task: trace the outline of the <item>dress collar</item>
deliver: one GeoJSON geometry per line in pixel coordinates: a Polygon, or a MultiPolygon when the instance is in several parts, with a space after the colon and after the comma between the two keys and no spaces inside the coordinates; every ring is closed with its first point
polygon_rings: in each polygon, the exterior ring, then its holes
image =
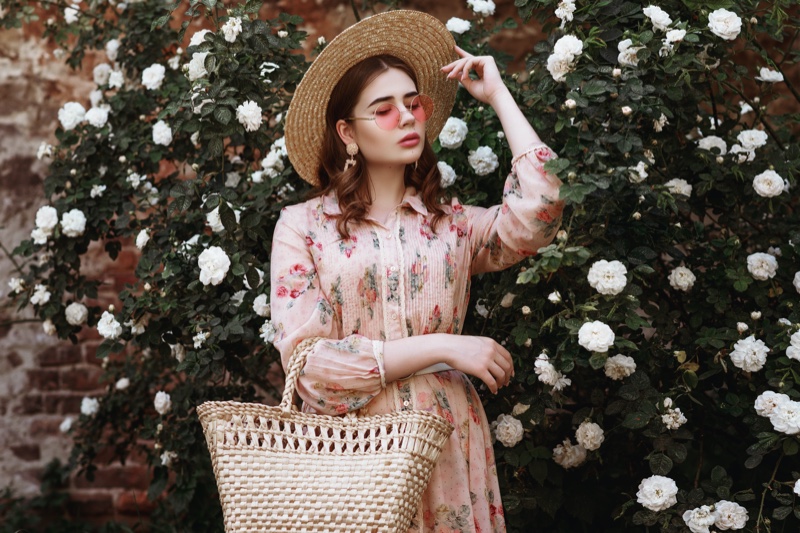
{"type": "MultiPolygon", "coordinates": [[[[415,187],[409,185],[405,190],[403,198],[399,205],[404,205],[410,207],[424,216],[428,216],[428,211],[415,187]]],[[[337,215],[342,213],[336,196],[334,191],[331,191],[322,197],[323,212],[328,215],[337,215]]]]}

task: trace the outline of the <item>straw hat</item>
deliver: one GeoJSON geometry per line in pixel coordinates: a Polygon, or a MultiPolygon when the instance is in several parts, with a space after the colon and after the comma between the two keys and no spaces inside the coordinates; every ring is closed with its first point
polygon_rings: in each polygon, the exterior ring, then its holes
{"type": "Polygon", "coordinates": [[[435,102],[434,114],[426,123],[426,134],[429,141],[437,137],[452,110],[458,85],[457,80],[448,80],[440,68],[458,58],[454,48],[455,42],[451,34],[439,20],[422,12],[410,10],[395,10],[368,17],[346,29],[328,44],[311,65],[295,91],[286,116],[285,132],[286,146],[291,163],[302,178],[313,185],[318,185],[317,177],[325,129],[325,115],[332,91],[338,82],[349,69],[366,58],[382,54],[390,54],[408,63],[416,73],[419,91],[430,96],[435,102]]]}

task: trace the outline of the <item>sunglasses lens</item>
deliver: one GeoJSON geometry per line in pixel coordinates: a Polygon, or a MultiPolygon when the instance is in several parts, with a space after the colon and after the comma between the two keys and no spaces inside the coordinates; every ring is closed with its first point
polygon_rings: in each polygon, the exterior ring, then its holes
{"type": "Polygon", "coordinates": [[[420,94],[415,97],[412,101],[409,109],[418,121],[425,122],[432,116],[434,108],[433,100],[428,95],[420,94]]]}
{"type": "MultiPolygon", "coordinates": [[[[401,112],[394,104],[385,103],[378,107],[374,113],[375,122],[379,128],[386,130],[391,130],[397,127],[401,120],[401,112]]],[[[405,108],[412,113],[417,121],[425,123],[432,115],[434,108],[433,100],[428,96],[423,94],[419,94],[406,104],[405,108]]]]}
{"type": "Polygon", "coordinates": [[[374,115],[376,123],[381,129],[388,130],[394,129],[400,123],[400,112],[397,107],[392,104],[383,104],[377,108],[374,115]]]}

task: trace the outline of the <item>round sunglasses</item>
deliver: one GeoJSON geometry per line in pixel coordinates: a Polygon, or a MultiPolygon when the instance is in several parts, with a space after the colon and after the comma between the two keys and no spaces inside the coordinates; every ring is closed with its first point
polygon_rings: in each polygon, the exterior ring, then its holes
{"type": "MultiPolygon", "coordinates": [[[[374,111],[372,117],[349,117],[344,120],[367,120],[374,121],[378,127],[384,130],[391,130],[397,127],[401,120],[402,112],[395,104],[389,103],[381,103],[374,111]]],[[[409,110],[417,121],[424,123],[432,116],[434,108],[433,100],[429,96],[422,94],[418,94],[411,99],[409,103],[404,105],[404,109],[409,110]]]]}

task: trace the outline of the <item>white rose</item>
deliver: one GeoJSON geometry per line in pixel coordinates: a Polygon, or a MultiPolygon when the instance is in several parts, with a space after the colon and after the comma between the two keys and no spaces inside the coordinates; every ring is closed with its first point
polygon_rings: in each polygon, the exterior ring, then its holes
{"type": "Polygon", "coordinates": [[[94,398],[84,397],[82,400],[80,410],[81,414],[88,416],[92,416],[98,412],[99,408],[99,401],[94,398]]]}
{"type": "Polygon", "coordinates": [[[571,22],[573,20],[576,7],[574,0],[564,0],[559,3],[555,12],[555,16],[561,20],[561,28],[564,28],[567,22],[571,22]]]}
{"type": "Polygon", "coordinates": [[[599,449],[604,440],[604,431],[598,424],[588,421],[584,421],[580,425],[576,432],[576,441],[587,450],[591,451],[599,449]]]}
{"type": "Polygon", "coordinates": [[[591,287],[597,290],[600,294],[609,295],[617,295],[623,291],[627,283],[627,269],[620,261],[614,260],[613,261],[599,260],[592,265],[588,273],[587,278],[591,287]]]}
{"type": "Polygon", "coordinates": [[[791,335],[790,341],[790,345],[787,347],[786,352],[787,357],[791,359],[800,360],[800,329],[791,335]]]}
{"type": "Polygon", "coordinates": [[[762,314],[760,311],[752,311],[750,315],[752,320],[757,320],[761,318],[762,314]]]}
{"type": "Polygon", "coordinates": [[[709,151],[716,147],[719,151],[719,155],[726,155],[727,151],[727,145],[725,141],[721,138],[717,136],[710,135],[710,136],[703,138],[698,141],[698,148],[709,151]]]}
{"type": "Polygon", "coordinates": [[[766,362],[767,354],[770,349],[766,346],[764,342],[752,335],[736,342],[733,349],[730,354],[730,359],[736,367],[749,372],[753,372],[761,370],[766,362]]]}
{"type": "Polygon", "coordinates": [[[172,131],[169,125],[164,120],[160,120],[153,126],[152,135],[152,139],[154,143],[160,145],[167,146],[173,141],[172,131]]]}
{"type": "Polygon", "coordinates": [[[270,320],[266,320],[259,330],[260,336],[266,344],[273,342],[276,331],[275,327],[270,320]]]}
{"type": "Polygon", "coordinates": [[[102,128],[107,123],[109,112],[109,108],[105,106],[101,107],[93,107],[88,110],[85,115],[85,119],[93,126],[97,128],[102,128]]]}
{"type": "Polygon", "coordinates": [[[613,345],[615,339],[615,335],[609,326],[600,321],[585,322],[578,331],[578,343],[587,350],[595,352],[607,352],[609,348],[613,345]]]}
{"type": "Polygon", "coordinates": [[[93,72],[93,79],[95,83],[99,86],[107,84],[112,68],[108,63],[100,63],[94,67],[93,72]]]}
{"type": "Polygon", "coordinates": [[[687,197],[691,196],[692,186],[685,180],[681,178],[673,178],[664,184],[667,188],[671,194],[675,195],[679,194],[687,197]]]}
{"type": "Polygon", "coordinates": [[[782,73],[778,71],[774,71],[766,67],[760,67],[760,76],[756,76],[755,79],[765,82],[774,83],[780,82],[784,81],[784,77],[782,73]]]}
{"type": "Polygon", "coordinates": [[[665,43],[671,44],[683,41],[686,35],[686,30],[680,29],[674,29],[666,32],[665,43]]]}
{"type": "Polygon", "coordinates": [[[64,8],[64,16],[66,24],[73,24],[79,20],[79,10],[77,4],[72,5],[64,8]]]}
{"type": "Polygon", "coordinates": [[[100,103],[104,97],[103,91],[99,89],[90,91],[89,97],[90,101],[92,107],[98,107],[100,103]]]}
{"type": "Polygon", "coordinates": [[[24,283],[22,279],[14,277],[9,279],[8,284],[10,289],[13,294],[18,294],[24,290],[24,283]]]}
{"type": "Polygon", "coordinates": [[[759,416],[766,417],[770,417],[776,408],[782,403],[791,401],[788,395],[768,390],[759,395],[754,402],[754,409],[759,416]]]}
{"type": "Polygon", "coordinates": [[[57,329],[51,319],[47,318],[42,324],[42,327],[45,334],[51,336],[55,335],[57,333],[57,329]]]}
{"type": "Polygon", "coordinates": [[[210,336],[210,332],[205,332],[201,331],[193,336],[193,345],[195,349],[201,348],[205,342],[210,336]]]}
{"type": "Polygon", "coordinates": [[[476,150],[470,152],[468,158],[469,163],[477,175],[481,176],[489,174],[498,168],[499,164],[497,155],[492,150],[489,146],[481,146],[476,150]]]}
{"type": "Polygon", "coordinates": [[[643,161],[639,161],[635,167],[628,167],[629,173],[629,181],[635,184],[640,183],[645,180],[649,176],[646,170],[647,164],[643,161]]]}
{"type": "Polygon", "coordinates": [[[52,231],[58,223],[58,214],[56,209],[51,206],[41,206],[36,214],[35,223],[37,227],[47,232],[52,232],[52,231]]]}
{"type": "Polygon", "coordinates": [[[798,479],[795,483],[793,488],[793,492],[799,496],[800,496],[800,479],[798,479]]]}
{"type": "Polygon", "coordinates": [[[742,150],[750,152],[767,144],[768,137],[767,133],[763,131],[751,129],[752,130],[743,130],[736,136],[741,146],[742,150]]]}
{"type": "Polygon", "coordinates": [[[126,377],[122,377],[124,378],[121,378],[116,382],[115,387],[118,390],[123,390],[127,389],[130,385],[130,379],[126,377]]]}
{"type": "Polygon", "coordinates": [[[491,0],[467,0],[467,3],[472,9],[476,14],[484,16],[490,16],[494,14],[495,10],[495,3],[491,0]]]}
{"type": "Polygon", "coordinates": [[[744,528],[748,519],[748,512],[744,507],[734,502],[722,500],[714,504],[715,510],[715,521],[714,525],[721,530],[740,529],[744,528]]]}
{"type": "Polygon", "coordinates": [[[556,55],[558,54],[553,54],[548,57],[547,66],[548,71],[556,82],[562,82],[566,80],[566,75],[574,69],[573,60],[571,57],[556,55]]]}
{"type": "Polygon", "coordinates": [[[144,248],[150,239],[149,230],[147,229],[142,229],[137,235],[135,243],[136,247],[140,250],[144,248]]]}
{"type": "Polygon", "coordinates": [[[189,81],[194,81],[207,75],[208,73],[204,64],[209,52],[194,52],[192,58],[188,64],[188,69],[187,73],[189,81]]]}
{"type": "Polygon", "coordinates": [[[784,190],[784,179],[773,170],[766,170],[755,176],[753,180],[753,188],[758,195],[764,197],[772,197],[779,196],[784,190]]]}
{"type": "Polygon", "coordinates": [[[675,408],[673,409],[668,409],[662,416],[662,422],[668,430],[673,430],[678,429],[679,427],[687,422],[687,420],[679,408],[675,408]]]}
{"type": "Polygon", "coordinates": [[[47,287],[41,284],[37,284],[34,288],[34,292],[29,300],[32,305],[41,305],[49,302],[51,297],[51,293],[47,289],[47,287]]]}
{"type": "Polygon", "coordinates": [[[180,363],[185,359],[185,347],[181,344],[176,344],[174,345],[170,344],[171,355],[180,363]]]}
{"type": "Polygon", "coordinates": [[[583,47],[583,43],[581,39],[573,35],[567,34],[558,39],[554,45],[553,52],[556,55],[569,58],[570,61],[582,54],[583,47]]]}
{"type": "Polygon", "coordinates": [[[177,459],[178,455],[175,451],[165,451],[161,454],[160,458],[162,466],[171,466],[173,461],[177,459]]]}
{"type": "MultiPolygon", "coordinates": [[[[220,217],[219,212],[219,207],[215,207],[211,212],[207,213],[206,217],[206,221],[209,226],[215,233],[219,233],[224,231],[225,229],[220,217]]],[[[240,218],[241,210],[234,210],[235,218],[238,224],[240,218]]]]}
{"type": "Polygon", "coordinates": [[[169,394],[162,391],[158,391],[155,396],[154,401],[154,406],[156,411],[161,415],[165,415],[171,408],[171,399],[169,394]]]}
{"type": "Polygon", "coordinates": [[[621,111],[624,116],[629,116],[633,113],[633,109],[629,106],[623,106],[622,108],[621,106],[621,111]]]}
{"type": "Polygon", "coordinates": [[[607,359],[604,366],[604,372],[606,376],[613,380],[621,380],[633,374],[636,369],[636,364],[633,358],[620,354],[619,354],[607,359]]]}
{"type": "Polygon", "coordinates": [[[668,278],[672,288],[686,292],[688,292],[693,286],[696,280],[696,277],[691,270],[680,265],[671,271],[668,278]]]}
{"type": "Polygon", "coordinates": [[[670,122],[668,122],[668,118],[663,112],[658,119],[653,121],[653,127],[656,132],[660,132],[662,131],[664,126],[670,122]]]}
{"type": "Polygon", "coordinates": [[[452,149],[460,147],[467,135],[468,129],[466,122],[456,117],[451,116],[447,120],[439,135],[439,140],[442,147],[452,149]]]}
{"type": "Polygon", "coordinates": [[[198,261],[198,265],[200,268],[200,281],[205,285],[211,284],[218,285],[222,282],[229,269],[231,263],[229,258],[223,249],[217,246],[211,246],[200,254],[198,261]]]}
{"type": "Polygon", "coordinates": [[[242,29],[242,23],[241,18],[237,17],[230,17],[222,27],[223,34],[226,41],[231,43],[235,42],[237,36],[241,33],[242,29]]]}
{"type": "Polygon", "coordinates": [[[637,52],[644,47],[636,47],[632,46],[632,39],[624,39],[618,43],[618,63],[623,66],[627,66],[634,67],[638,66],[638,61],[637,52]]]}
{"type": "Polygon", "coordinates": [[[288,32],[283,30],[281,30],[277,32],[277,36],[280,38],[284,38],[288,37],[288,32]]]}
{"type": "Polygon", "coordinates": [[[73,209],[63,214],[61,220],[61,225],[63,234],[69,237],[77,237],[83,235],[87,221],[83,212],[78,209],[73,209]]]}
{"type": "Polygon", "coordinates": [[[575,109],[577,106],[577,102],[573,99],[569,99],[565,100],[564,105],[567,109],[575,109]]]}
{"type": "Polygon", "coordinates": [[[38,245],[43,245],[47,243],[48,238],[52,235],[52,231],[46,231],[39,228],[34,228],[31,232],[31,237],[34,243],[38,245]]]}
{"type": "Polygon", "coordinates": [[[747,258],[747,268],[753,277],[755,279],[763,281],[774,277],[778,268],[778,264],[776,258],[770,254],[758,252],[750,255],[747,258]]]}
{"type": "Polygon", "coordinates": [[[647,478],[643,479],[638,488],[637,497],[637,502],[641,504],[646,508],[652,511],[657,512],[665,510],[678,502],[676,497],[678,490],[676,483],[670,478],[658,475],[654,475],[647,478]]]}
{"type": "Polygon", "coordinates": [[[203,29],[198,31],[193,34],[190,40],[189,46],[197,46],[204,42],[206,34],[213,32],[207,29],[203,29]]]}
{"type": "Polygon", "coordinates": [[[164,80],[166,70],[164,66],[157,63],[155,63],[143,70],[142,75],[142,84],[149,90],[156,90],[160,88],[164,80]]]}
{"type": "Polygon", "coordinates": [[[649,18],[653,25],[654,29],[662,31],[666,31],[672,22],[671,18],[664,10],[659,7],[651,5],[643,9],[643,13],[649,18]]]}
{"type": "Polygon", "coordinates": [[[452,17],[447,21],[446,26],[447,30],[453,33],[462,34],[471,29],[471,24],[469,21],[455,17],[452,17]]]}
{"type": "Polygon", "coordinates": [[[124,84],[124,76],[121,70],[115,70],[110,73],[109,77],[108,86],[110,88],[122,88],[124,84]]]}
{"type": "Polygon", "coordinates": [[[794,435],[800,433],[800,402],[788,400],[779,402],[769,417],[771,423],[776,431],[790,435],[794,435]]]}
{"type": "Polygon", "coordinates": [[[794,276],[793,281],[793,285],[798,293],[799,295],[800,293],[800,271],[797,271],[794,276]]]}
{"type": "Polygon", "coordinates": [[[107,42],[105,46],[105,50],[107,57],[110,61],[114,61],[117,59],[119,46],[120,46],[120,41],[116,39],[112,39],[107,42]]]}
{"type": "Polygon", "coordinates": [[[238,122],[244,126],[246,131],[250,132],[258,130],[263,120],[262,114],[262,110],[258,104],[251,100],[249,100],[244,102],[237,107],[236,115],[238,122]]]}
{"type": "Polygon", "coordinates": [[[725,9],[717,9],[709,15],[708,26],[712,33],[726,40],[734,40],[740,33],[742,25],[742,20],[737,14],[725,9]]]}
{"type": "Polygon", "coordinates": [[[737,322],[737,331],[741,334],[749,330],[749,326],[745,323],[741,322],[737,322]]]}
{"type": "Polygon", "coordinates": [[[452,185],[455,181],[457,177],[455,170],[449,165],[443,161],[438,161],[437,166],[441,176],[440,185],[442,188],[446,188],[452,185]]]}
{"type": "Polygon", "coordinates": [[[67,102],[58,112],[58,118],[64,130],[68,131],[73,129],[85,119],[86,110],[80,103],[74,102],[67,102]]]}
{"type": "Polygon", "coordinates": [[[88,310],[86,306],[79,302],[73,302],[66,307],[65,312],[65,316],[68,323],[74,326],[78,326],[84,323],[88,317],[88,310]]]}
{"type": "Polygon", "coordinates": [[[270,174],[270,177],[275,177],[279,172],[283,171],[285,167],[281,152],[278,150],[270,150],[261,162],[262,168],[270,174]]]}
{"type": "Polygon", "coordinates": [[[586,449],[579,444],[577,445],[573,445],[570,439],[565,439],[562,444],[557,445],[553,452],[553,460],[565,469],[576,467],[583,463],[586,459],[586,449]]]}
{"type": "Polygon", "coordinates": [[[104,311],[97,325],[98,333],[106,339],[115,339],[119,337],[123,331],[120,323],[115,318],[113,314],[107,311],[104,311]]]}
{"type": "Polygon", "coordinates": [[[491,424],[491,428],[497,440],[507,447],[513,447],[521,441],[523,437],[523,427],[521,421],[509,415],[501,414],[496,421],[491,424]]]}
{"type": "Polygon", "coordinates": [[[255,313],[262,317],[269,317],[271,312],[271,307],[267,300],[267,294],[261,294],[254,299],[253,305],[253,309],[255,313]]]}
{"type": "Polygon", "coordinates": [[[708,527],[714,524],[716,517],[710,506],[703,505],[701,507],[685,511],[682,516],[683,519],[686,524],[693,533],[708,533],[709,531],[708,527]]]}
{"type": "Polygon", "coordinates": [[[548,301],[549,301],[554,304],[560,303],[562,300],[562,298],[559,291],[552,291],[548,296],[548,301]]]}
{"type": "Polygon", "coordinates": [[[71,430],[73,422],[73,418],[68,416],[61,423],[59,427],[59,430],[63,433],[67,433],[71,430]]]}

